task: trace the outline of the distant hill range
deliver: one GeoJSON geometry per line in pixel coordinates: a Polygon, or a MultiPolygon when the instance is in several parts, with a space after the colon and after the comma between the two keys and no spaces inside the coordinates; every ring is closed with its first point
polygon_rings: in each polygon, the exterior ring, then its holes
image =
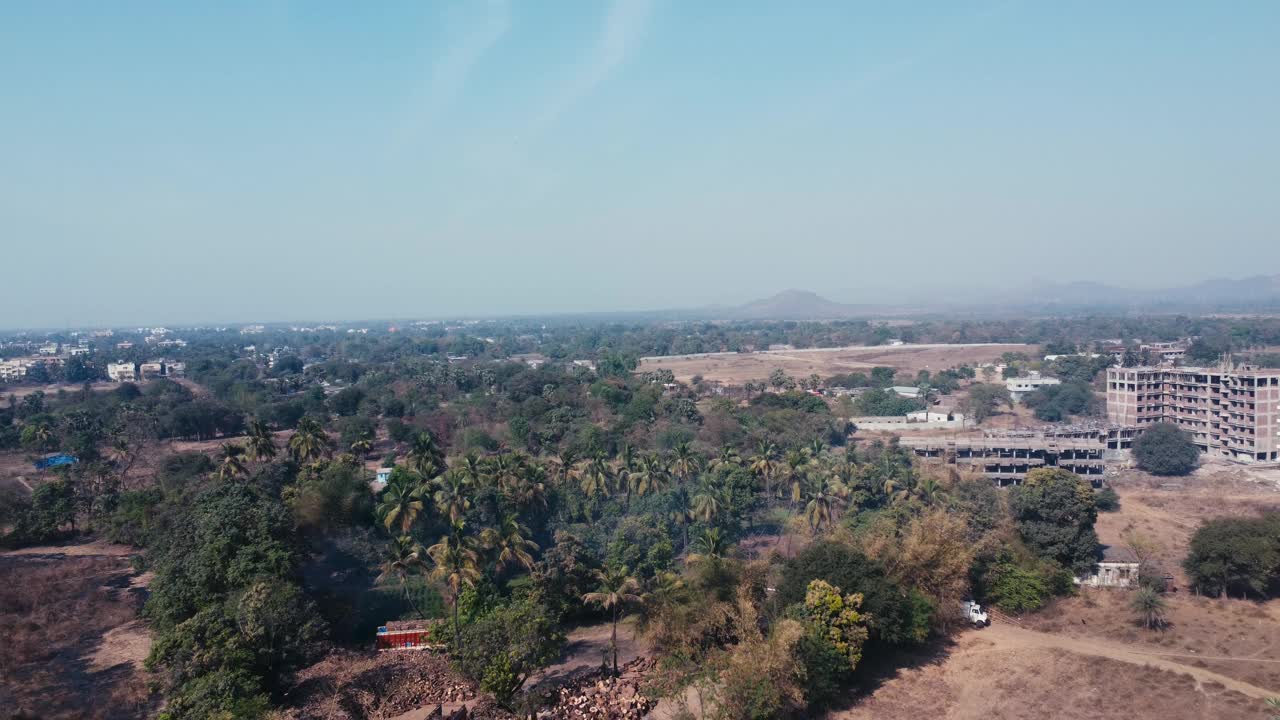
{"type": "Polygon", "coordinates": [[[1236,280],[1215,279],[1187,286],[1150,290],[1130,289],[1089,282],[1044,285],[1020,297],[1023,304],[1042,309],[1083,310],[1092,309],[1195,313],[1212,312],[1280,312],[1280,275],[1259,275],[1236,280]]]}
{"type": "Polygon", "coordinates": [[[1188,286],[1154,290],[1131,289],[1090,282],[1046,283],[1019,292],[1001,291],[946,304],[889,305],[885,304],[849,304],[836,302],[810,291],[792,289],[738,306],[679,311],[683,315],[742,320],[834,320],[839,319],[900,317],[947,313],[994,315],[1037,313],[1116,312],[1199,313],[1225,312],[1260,313],[1280,312],[1280,275],[1259,276],[1235,280],[1215,279],[1188,286]]]}

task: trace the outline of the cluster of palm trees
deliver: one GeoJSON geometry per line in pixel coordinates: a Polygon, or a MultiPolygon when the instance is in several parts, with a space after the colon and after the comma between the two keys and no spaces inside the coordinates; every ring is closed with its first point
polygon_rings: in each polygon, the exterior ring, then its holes
{"type": "Polygon", "coordinates": [[[532,569],[538,545],[531,539],[531,532],[521,519],[521,512],[545,505],[546,469],[522,455],[505,453],[485,458],[471,452],[448,464],[431,434],[423,432],[412,441],[407,466],[395,468],[375,510],[388,531],[396,534],[386,551],[378,581],[397,580],[410,603],[409,583],[418,574],[442,585],[452,609],[455,641],[461,641],[458,600],[464,589],[474,585],[488,566],[500,573],[510,568],[532,569]],[[448,527],[435,543],[426,548],[413,537],[412,529],[428,514],[433,514],[448,527]],[[470,527],[468,517],[480,517],[481,528],[470,527]],[[479,513],[471,514],[474,502],[483,504],[479,513]]]}
{"type": "MultiPolygon", "coordinates": [[[[245,477],[249,472],[249,463],[264,464],[278,457],[281,449],[277,446],[274,434],[266,424],[258,420],[252,420],[248,425],[245,443],[222,443],[218,450],[216,475],[221,480],[232,480],[245,477]]],[[[333,443],[318,420],[305,416],[300,420],[294,433],[289,439],[286,446],[289,456],[300,465],[312,464],[333,454],[333,443]]]]}

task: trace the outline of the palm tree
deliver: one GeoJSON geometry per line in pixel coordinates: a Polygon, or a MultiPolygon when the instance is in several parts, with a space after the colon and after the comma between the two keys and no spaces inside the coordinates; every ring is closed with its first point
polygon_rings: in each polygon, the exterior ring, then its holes
{"type": "Polygon", "coordinates": [[[1160,594],[1150,587],[1142,587],[1135,594],[1131,603],[1131,607],[1138,615],[1144,626],[1149,630],[1164,627],[1165,619],[1166,604],[1160,594]]]}
{"type": "Polygon", "coordinates": [[[811,458],[804,452],[792,449],[788,451],[784,459],[786,476],[790,486],[790,500],[793,507],[800,502],[802,495],[802,485],[805,473],[804,467],[809,464],[811,458]]]}
{"type": "Polygon", "coordinates": [[[517,564],[528,570],[532,569],[534,560],[530,552],[538,550],[538,545],[528,538],[531,533],[515,514],[506,514],[497,528],[485,528],[481,534],[481,541],[487,549],[496,552],[495,564],[499,571],[510,565],[517,564]]]}
{"type": "Polygon", "coordinates": [[[248,456],[252,461],[261,463],[271,460],[277,455],[278,451],[273,435],[268,426],[260,420],[255,419],[249,423],[247,449],[248,456]]]}
{"type": "Polygon", "coordinates": [[[425,507],[423,499],[427,487],[417,478],[411,478],[407,472],[397,471],[381,496],[381,501],[377,508],[377,512],[382,518],[385,526],[389,531],[398,521],[402,533],[407,533],[425,507]]]}
{"type": "Polygon", "coordinates": [[[641,497],[652,492],[661,492],[665,487],[668,472],[660,456],[651,453],[641,459],[636,470],[629,475],[629,491],[641,497]]]}
{"type": "Polygon", "coordinates": [[[710,523],[715,516],[719,514],[724,501],[722,493],[708,483],[703,483],[699,493],[692,498],[692,513],[695,518],[705,523],[710,523]]]}
{"type": "Polygon", "coordinates": [[[612,472],[602,452],[592,459],[582,474],[580,480],[582,492],[592,503],[601,496],[606,497],[610,496],[610,488],[612,477],[612,472]]]}
{"type": "Polygon", "coordinates": [[[434,502],[439,512],[448,516],[451,522],[456,523],[461,521],[471,506],[469,491],[470,482],[460,471],[450,469],[435,479],[434,483],[437,488],[434,494],[434,502]]]}
{"type": "Polygon", "coordinates": [[[826,447],[824,441],[820,438],[815,437],[806,448],[812,458],[815,459],[820,458],[826,447]]]}
{"type": "Polygon", "coordinates": [[[475,538],[465,534],[465,521],[457,520],[452,523],[451,533],[441,537],[437,543],[426,550],[434,565],[430,575],[431,580],[445,583],[448,593],[448,600],[452,606],[453,617],[455,629],[455,647],[461,646],[460,623],[458,611],[458,599],[464,586],[473,586],[480,575],[480,556],[475,547],[475,538]]]}
{"type": "Polygon", "coordinates": [[[373,449],[373,438],[367,433],[362,435],[350,444],[350,449],[353,454],[366,455],[373,449]]]}
{"type": "Polygon", "coordinates": [[[736,466],[741,464],[742,458],[732,446],[727,445],[721,448],[720,454],[712,461],[712,465],[717,468],[724,466],[736,466]]]}
{"type": "Polygon", "coordinates": [[[595,575],[600,584],[597,590],[583,595],[583,603],[594,604],[611,613],[612,628],[611,641],[612,662],[614,675],[618,675],[617,632],[617,626],[622,610],[626,604],[638,601],[639,584],[635,578],[629,575],[627,566],[615,566],[602,570],[596,570],[595,575]]]}
{"type": "Polygon", "coordinates": [[[546,484],[547,472],[545,466],[535,463],[524,465],[522,471],[513,478],[503,490],[507,498],[523,509],[539,503],[545,508],[546,504],[546,484]]]}
{"type": "Polygon", "coordinates": [[[331,442],[320,423],[313,418],[305,417],[299,421],[295,433],[289,440],[288,444],[290,452],[295,461],[301,464],[306,464],[331,454],[332,449],[331,442]]]}
{"type": "Polygon", "coordinates": [[[821,478],[817,482],[810,500],[805,510],[806,520],[813,531],[818,531],[824,524],[829,527],[832,523],[835,515],[835,510],[843,496],[847,496],[848,492],[844,485],[836,478],[821,478]]]}
{"type": "Polygon", "coordinates": [[[691,498],[685,488],[679,487],[672,496],[672,510],[670,514],[672,521],[682,528],[682,551],[687,550],[689,545],[688,530],[689,525],[696,519],[691,498]]]}
{"type": "Polygon", "coordinates": [[[247,474],[247,469],[243,462],[242,458],[245,452],[243,445],[223,443],[218,450],[219,461],[217,475],[219,480],[225,481],[241,477],[247,474]]]}
{"type": "Polygon", "coordinates": [[[694,551],[686,556],[686,564],[693,564],[705,561],[717,561],[728,556],[729,544],[722,534],[720,528],[705,528],[694,543],[694,551]]]}
{"type": "Polygon", "coordinates": [[[764,482],[767,497],[772,497],[771,481],[775,471],[775,460],[777,456],[777,450],[776,445],[762,440],[757,446],[756,454],[751,457],[749,467],[750,471],[764,482]]]}
{"type": "Polygon", "coordinates": [[[567,485],[579,479],[580,475],[580,470],[578,466],[579,459],[573,450],[567,449],[560,453],[558,457],[553,460],[553,478],[560,485],[567,485]]]}
{"type": "Polygon", "coordinates": [[[428,431],[423,431],[413,438],[407,458],[411,466],[426,478],[433,478],[445,469],[444,453],[439,447],[432,435],[428,431]]]}
{"type": "Polygon", "coordinates": [[[679,477],[682,482],[686,482],[699,470],[699,460],[687,441],[678,443],[673,449],[673,458],[671,464],[671,471],[679,477]]]}
{"type": "Polygon", "coordinates": [[[409,535],[401,535],[390,542],[384,552],[383,561],[380,566],[381,572],[375,582],[379,583],[392,578],[397,579],[405,599],[410,603],[416,613],[421,617],[422,613],[414,602],[408,586],[411,576],[421,572],[425,568],[423,547],[409,535]]]}

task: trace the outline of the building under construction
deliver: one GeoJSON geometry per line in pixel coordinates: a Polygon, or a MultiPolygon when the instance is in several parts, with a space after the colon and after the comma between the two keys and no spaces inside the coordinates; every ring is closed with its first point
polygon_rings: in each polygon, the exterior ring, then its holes
{"type": "Polygon", "coordinates": [[[1115,367],[1107,369],[1107,411],[1110,422],[1143,428],[1155,423],[1172,423],[1189,433],[1202,452],[1238,461],[1251,462],[1280,460],[1280,369],[1267,369],[1244,365],[1236,366],[1229,361],[1216,368],[1182,367],[1115,367]]]}
{"type": "Polygon", "coordinates": [[[1131,427],[1107,426],[1063,426],[1041,431],[989,431],[980,435],[899,439],[900,446],[911,449],[917,457],[926,462],[956,466],[959,470],[980,473],[1002,486],[1020,484],[1030,470],[1046,467],[1058,467],[1086,478],[1100,486],[1107,461],[1117,461],[1124,457],[1138,431],[1131,427]]]}

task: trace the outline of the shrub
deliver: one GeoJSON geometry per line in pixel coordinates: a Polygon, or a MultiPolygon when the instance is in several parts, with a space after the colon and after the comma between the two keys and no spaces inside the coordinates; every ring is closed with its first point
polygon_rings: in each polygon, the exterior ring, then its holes
{"type": "Polygon", "coordinates": [[[1114,512],[1120,510],[1120,500],[1118,495],[1112,488],[1108,487],[1101,490],[1095,494],[1095,506],[1099,511],[1106,512],[1114,512]]]}

